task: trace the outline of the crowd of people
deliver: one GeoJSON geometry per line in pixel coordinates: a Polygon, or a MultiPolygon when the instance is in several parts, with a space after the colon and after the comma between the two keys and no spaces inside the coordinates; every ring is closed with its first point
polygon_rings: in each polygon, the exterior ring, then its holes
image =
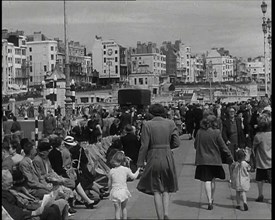
{"type": "Polygon", "coordinates": [[[92,209],[103,199],[107,197],[114,203],[116,219],[127,218],[127,202],[131,195],[127,188],[127,181],[139,178],[137,189],[141,192],[154,196],[156,212],[159,219],[168,219],[169,194],[178,191],[177,177],[172,150],[180,146],[179,134],[187,133],[190,140],[194,138],[194,146],[196,150],[195,164],[197,168],[193,177],[205,183],[206,195],[209,203],[208,210],[213,209],[216,178],[225,179],[225,173],[221,164],[228,164],[231,186],[236,190],[237,208],[241,210],[241,200],[243,200],[243,210],[248,211],[246,194],[250,186],[249,172],[256,172],[256,179],[258,186],[258,197],[255,201],[264,202],[263,186],[266,182],[271,183],[271,100],[265,99],[258,101],[253,99],[246,102],[223,104],[224,103],[193,104],[170,106],[164,106],[160,104],[154,104],[145,109],[139,109],[135,106],[125,107],[116,107],[111,111],[98,106],[91,106],[83,110],[80,119],[73,115],[71,119],[60,114],[56,117],[49,110],[43,120],[42,138],[36,147],[33,141],[14,134],[22,129],[14,116],[12,128],[5,128],[5,119],[3,119],[3,127],[14,135],[5,135],[2,141],[2,195],[2,209],[14,219],[24,219],[34,217],[40,219],[64,219],[76,212],[77,204],[84,204],[87,208],[92,209]],[[103,138],[112,136],[112,143],[105,153],[106,164],[110,169],[110,173],[100,173],[95,170],[95,164],[91,164],[85,149],[97,143],[101,142],[103,138]],[[46,194],[51,195],[51,201],[41,202],[46,194]],[[106,181],[97,182],[98,178],[106,181]]]}

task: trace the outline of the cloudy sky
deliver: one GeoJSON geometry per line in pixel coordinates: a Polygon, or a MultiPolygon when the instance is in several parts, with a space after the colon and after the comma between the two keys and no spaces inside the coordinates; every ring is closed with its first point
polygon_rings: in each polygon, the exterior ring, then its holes
{"type": "MultiPolygon", "coordinates": [[[[187,45],[191,46],[193,53],[201,53],[205,52],[213,47],[223,47],[229,50],[233,56],[244,57],[255,57],[263,54],[262,12],[260,7],[262,0],[182,0],[180,1],[139,0],[135,1],[66,1],[68,25],[68,36],[69,40],[78,41],[87,47],[88,53],[92,48],[95,35],[102,36],[103,40],[113,39],[125,47],[136,46],[137,41],[146,42],[150,41],[157,43],[158,47],[164,41],[173,41],[180,39],[187,45]]],[[[2,28],[6,28],[10,31],[23,30],[27,36],[36,31],[40,31],[50,38],[58,37],[64,41],[64,1],[2,1],[2,28]]],[[[267,14],[270,18],[271,12],[271,1],[267,0],[268,8],[267,14]]]]}

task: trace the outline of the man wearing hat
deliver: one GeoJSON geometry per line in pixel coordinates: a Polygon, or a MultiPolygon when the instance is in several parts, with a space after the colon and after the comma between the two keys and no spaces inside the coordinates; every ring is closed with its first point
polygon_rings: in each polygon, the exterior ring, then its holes
{"type": "Polygon", "coordinates": [[[20,171],[21,171],[26,178],[27,180],[27,187],[30,194],[40,199],[43,199],[44,194],[46,194],[50,193],[52,189],[52,185],[47,183],[41,179],[40,178],[35,169],[32,163],[32,161],[36,155],[36,151],[35,146],[31,143],[27,143],[24,147],[24,149],[25,157],[20,161],[19,166],[20,171]]]}
{"type": "Polygon", "coordinates": [[[133,126],[129,124],[127,124],[124,129],[126,134],[126,135],[121,137],[121,142],[123,147],[122,149],[127,157],[131,158],[130,167],[133,173],[134,172],[137,170],[137,163],[139,151],[141,145],[140,142],[134,132],[133,126]]]}
{"type": "MultiPolygon", "coordinates": [[[[50,161],[48,155],[52,148],[49,142],[41,142],[38,146],[38,153],[33,160],[33,165],[35,169],[41,180],[45,181],[46,182],[52,182],[55,184],[62,185],[66,186],[66,182],[68,182],[66,179],[54,172],[54,170],[52,169],[50,161]]],[[[77,211],[73,209],[73,201],[74,195],[71,189],[67,188],[68,187],[63,187],[63,191],[65,191],[67,195],[69,204],[70,205],[69,209],[69,213],[74,213],[77,211]]]]}

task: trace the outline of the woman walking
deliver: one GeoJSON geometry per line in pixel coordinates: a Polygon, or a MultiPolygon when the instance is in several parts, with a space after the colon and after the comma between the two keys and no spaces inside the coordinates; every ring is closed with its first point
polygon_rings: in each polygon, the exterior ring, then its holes
{"type": "Polygon", "coordinates": [[[194,144],[196,151],[195,166],[196,164],[195,178],[205,183],[205,189],[208,201],[208,210],[213,210],[213,205],[215,189],[215,178],[225,179],[225,173],[222,166],[221,152],[224,152],[228,164],[232,164],[233,160],[232,154],[224,142],[222,138],[220,130],[218,128],[218,122],[216,116],[212,115],[209,115],[202,119],[194,144]]]}
{"type": "Polygon", "coordinates": [[[272,157],[271,128],[271,116],[268,114],[263,114],[259,116],[258,121],[258,131],[255,136],[253,142],[253,150],[256,157],[256,179],[258,187],[258,198],[255,200],[258,202],[263,202],[264,198],[263,193],[263,188],[264,182],[272,183],[272,157]]]}
{"type": "Polygon", "coordinates": [[[171,148],[179,147],[180,143],[177,127],[173,121],[164,118],[165,110],[161,104],[154,104],[150,106],[149,111],[154,117],[149,121],[145,121],[142,127],[141,138],[141,145],[137,165],[139,167],[144,167],[145,157],[146,159],[146,166],[138,184],[137,189],[142,192],[154,196],[155,207],[158,219],[168,219],[169,193],[176,192],[178,189],[178,184],[176,170],[173,155],[171,148]]]}

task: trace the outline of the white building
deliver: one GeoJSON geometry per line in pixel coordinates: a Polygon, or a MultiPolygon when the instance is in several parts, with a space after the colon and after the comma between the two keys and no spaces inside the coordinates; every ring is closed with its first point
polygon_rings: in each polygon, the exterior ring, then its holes
{"type": "Polygon", "coordinates": [[[132,67],[131,73],[133,74],[137,73],[137,70],[141,67],[145,65],[148,66],[148,71],[158,75],[164,74],[166,71],[166,56],[161,53],[144,53],[142,54],[131,54],[131,69],[132,67]]]}
{"type": "MultiPolygon", "coordinates": [[[[254,81],[259,82],[265,83],[265,76],[264,63],[264,59],[261,59],[261,57],[259,57],[247,62],[246,63],[246,68],[254,81]]],[[[268,81],[270,81],[270,79],[268,76],[268,81]]]]}
{"type": "Polygon", "coordinates": [[[191,82],[200,82],[204,81],[202,79],[202,74],[204,70],[203,69],[203,61],[202,57],[201,57],[198,55],[192,55],[190,61],[191,65],[190,72],[191,70],[190,79],[192,80],[191,82]]]}
{"type": "Polygon", "coordinates": [[[8,66],[8,41],[6,39],[2,39],[2,92],[5,93],[6,93],[8,86],[8,75],[9,71],[8,66]]]}
{"type": "Polygon", "coordinates": [[[123,78],[122,74],[126,75],[125,69],[127,69],[127,60],[125,57],[126,55],[125,49],[126,50],[127,49],[123,47],[113,40],[104,40],[103,41],[101,37],[96,37],[93,46],[92,51],[93,57],[92,62],[93,70],[96,70],[98,72],[99,80],[103,82],[103,84],[107,84],[113,82],[118,82],[123,78]]]}
{"type": "Polygon", "coordinates": [[[210,70],[210,74],[206,76],[208,82],[209,78],[212,78],[212,82],[220,82],[233,81],[235,72],[234,74],[233,62],[233,58],[229,55],[220,51],[220,53],[217,48],[212,48],[210,52],[207,53],[206,60],[206,65],[208,66],[212,66],[212,69],[210,70]]]}
{"type": "Polygon", "coordinates": [[[23,86],[27,86],[28,74],[26,68],[26,48],[27,50],[26,41],[26,36],[22,35],[25,33],[23,31],[19,31],[13,32],[8,33],[7,28],[2,31],[2,67],[3,65],[2,72],[2,87],[5,92],[10,88],[15,88],[19,89],[23,86]]]}
{"type": "Polygon", "coordinates": [[[129,76],[129,85],[132,87],[142,89],[148,89],[155,95],[159,94],[159,86],[160,88],[159,78],[158,74],[148,73],[131,73],[129,76]]]}
{"type": "Polygon", "coordinates": [[[37,41],[33,41],[27,42],[27,61],[29,65],[30,82],[30,85],[39,85],[44,79],[46,72],[55,70],[54,69],[56,64],[57,54],[57,41],[49,40],[41,40],[37,41]]]}

